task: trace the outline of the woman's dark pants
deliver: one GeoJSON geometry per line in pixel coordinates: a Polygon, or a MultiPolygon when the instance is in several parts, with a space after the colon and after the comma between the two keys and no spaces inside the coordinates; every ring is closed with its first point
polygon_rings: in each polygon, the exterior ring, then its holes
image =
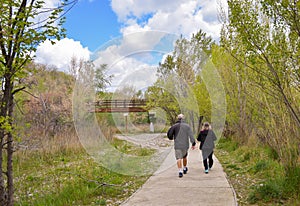
{"type": "Polygon", "coordinates": [[[207,169],[212,168],[213,164],[213,152],[207,157],[209,158],[204,159],[203,162],[205,169],[205,170],[209,170],[207,169]]]}

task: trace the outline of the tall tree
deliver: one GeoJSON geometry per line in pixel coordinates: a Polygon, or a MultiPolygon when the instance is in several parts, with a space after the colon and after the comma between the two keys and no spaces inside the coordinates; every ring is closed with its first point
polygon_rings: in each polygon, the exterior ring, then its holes
{"type": "Polygon", "coordinates": [[[13,196],[14,192],[13,177],[13,167],[14,137],[13,133],[14,127],[13,119],[14,105],[14,95],[25,88],[19,81],[26,73],[26,64],[32,59],[33,53],[36,49],[37,45],[49,38],[54,44],[54,39],[59,39],[64,36],[65,30],[61,27],[64,21],[63,12],[65,7],[74,5],[75,1],[68,3],[63,0],[59,6],[54,8],[43,8],[46,2],[34,0],[1,0],[0,5],[0,48],[1,52],[0,61],[1,90],[0,101],[0,205],[13,205],[13,196]]]}
{"type": "Polygon", "coordinates": [[[291,90],[295,89],[299,91],[299,51],[300,45],[298,29],[299,31],[300,7],[299,2],[295,1],[261,1],[262,5],[257,1],[253,0],[248,2],[240,1],[228,1],[230,12],[230,20],[227,29],[228,29],[229,39],[231,39],[231,46],[242,46],[243,50],[234,48],[234,52],[244,52],[243,57],[240,55],[239,60],[244,63],[250,69],[261,78],[256,78],[256,83],[265,89],[275,93],[275,95],[283,101],[298,126],[300,127],[300,112],[296,104],[291,96],[291,90]],[[270,87],[265,87],[267,81],[270,87]],[[241,59],[247,58],[247,62],[241,59]]]}
{"type": "Polygon", "coordinates": [[[300,40],[299,31],[300,5],[298,1],[289,0],[285,1],[265,0],[262,1],[254,0],[247,1],[235,0],[228,1],[229,9],[229,21],[224,24],[224,32],[222,36],[222,45],[230,52],[237,62],[237,81],[241,89],[240,93],[246,101],[242,102],[247,106],[241,108],[243,113],[248,113],[247,118],[251,120],[256,133],[260,133],[267,141],[272,146],[276,149],[284,163],[288,167],[294,165],[296,161],[297,149],[295,149],[299,143],[300,122],[299,97],[299,78],[300,40]],[[258,111],[263,118],[258,119],[253,119],[251,113],[256,114],[258,111]],[[261,108],[256,108],[258,104],[261,108]],[[259,124],[254,121],[255,120],[259,122],[259,124]]]}
{"type": "Polygon", "coordinates": [[[210,56],[213,43],[212,38],[208,36],[204,32],[200,30],[189,39],[180,37],[176,42],[174,50],[172,54],[167,56],[164,62],[160,63],[157,70],[158,76],[158,80],[154,86],[156,87],[151,87],[148,94],[150,99],[150,104],[163,108],[171,122],[175,121],[176,113],[181,112],[185,113],[185,114],[195,130],[194,123],[196,118],[195,114],[201,112],[202,115],[206,115],[209,113],[202,111],[211,109],[210,102],[205,100],[209,99],[204,83],[199,76],[202,67],[210,56]],[[163,101],[158,101],[157,98],[163,96],[163,101]],[[199,93],[199,88],[204,89],[199,93]],[[209,105],[203,105],[207,103],[209,105]]]}

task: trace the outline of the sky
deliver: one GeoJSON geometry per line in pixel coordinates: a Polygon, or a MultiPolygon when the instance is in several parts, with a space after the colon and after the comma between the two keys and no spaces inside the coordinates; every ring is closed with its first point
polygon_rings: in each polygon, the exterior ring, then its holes
{"type": "MultiPolygon", "coordinates": [[[[218,18],[218,13],[220,10],[220,5],[227,10],[226,0],[112,0],[80,0],[70,9],[66,15],[66,22],[63,27],[67,29],[66,37],[57,42],[53,45],[48,41],[41,43],[37,48],[35,62],[55,66],[59,70],[67,72],[70,65],[71,58],[76,57],[77,59],[90,60],[94,62],[95,66],[102,64],[108,64],[107,74],[114,76],[110,87],[116,89],[129,82],[139,90],[154,82],[156,78],[155,73],[158,63],[162,61],[165,55],[171,52],[174,45],[174,41],[181,35],[186,38],[188,38],[201,29],[218,42],[219,39],[221,24],[218,18]]],[[[46,6],[52,6],[57,5],[60,0],[46,0],[46,6]]]]}

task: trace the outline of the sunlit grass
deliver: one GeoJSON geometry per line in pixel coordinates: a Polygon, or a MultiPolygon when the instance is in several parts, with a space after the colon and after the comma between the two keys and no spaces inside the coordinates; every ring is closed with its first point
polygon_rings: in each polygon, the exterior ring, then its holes
{"type": "MultiPolygon", "coordinates": [[[[18,151],[14,157],[15,196],[15,205],[51,205],[55,206],[76,205],[118,205],[127,198],[143,184],[147,180],[148,176],[127,176],[112,172],[96,163],[82,148],[52,151],[18,151]]],[[[134,145],[130,145],[123,141],[117,141],[113,144],[121,150],[141,155],[150,155],[152,151],[144,148],[134,147],[134,145]]]]}

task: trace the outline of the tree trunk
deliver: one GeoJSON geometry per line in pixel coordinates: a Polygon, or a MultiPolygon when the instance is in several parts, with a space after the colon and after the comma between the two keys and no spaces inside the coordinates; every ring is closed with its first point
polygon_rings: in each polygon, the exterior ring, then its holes
{"type": "Polygon", "coordinates": [[[2,144],[3,146],[4,135],[3,131],[1,131],[0,138],[1,138],[0,141],[0,205],[6,205],[6,196],[7,196],[6,194],[4,178],[4,174],[2,169],[3,167],[3,148],[2,144]]]}
{"type": "Polygon", "coordinates": [[[13,175],[13,137],[11,133],[9,133],[8,136],[7,141],[8,139],[7,152],[8,155],[7,160],[7,180],[8,180],[7,184],[8,196],[7,195],[8,200],[7,205],[9,206],[13,206],[14,202],[14,192],[13,175]]]}
{"type": "Polygon", "coordinates": [[[6,124],[11,128],[1,128],[1,163],[0,186],[0,193],[1,191],[0,200],[1,206],[13,206],[14,201],[13,194],[14,196],[13,173],[13,141],[12,128],[13,124],[12,120],[13,108],[13,95],[12,91],[14,86],[12,82],[9,73],[5,77],[5,83],[3,93],[3,97],[1,103],[1,116],[5,118],[6,124]],[[7,155],[7,167],[5,173],[3,170],[3,155],[4,149],[6,149],[7,155]],[[5,183],[3,174],[5,174],[7,178],[6,186],[5,183]]]}
{"type": "MultiPolygon", "coordinates": [[[[13,174],[13,150],[14,152],[13,145],[13,137],[12,132],[8,132],[7,137],[7,177],[8,203],[7,205],[9,206],[13,206],[14,204],[14,193],[13,174]]],[[[14,86],[13,82],[9,79],[8,84],[8,94],[7,111],[9,119],[9,126],[13,129],[13,121],[12,123],[14,105],[13,102],[14,97],[12,92],[14,88],[14,86]]],[[[14,131],[13,130],[9,130],[12,131],[14,131]]]]}

